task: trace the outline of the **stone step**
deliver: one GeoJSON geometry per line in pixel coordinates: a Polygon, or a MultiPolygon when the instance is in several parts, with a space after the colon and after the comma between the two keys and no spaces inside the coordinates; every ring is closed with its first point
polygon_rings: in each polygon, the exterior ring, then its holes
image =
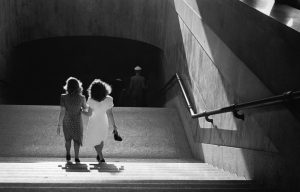
{"type": "Polygon", "coordinates": [[[16,158],[16,162],[9,158],[0,158],[0,191],[8,191],[12,192],[27,191],[86,191],[259,191],[259,188],[253,182],[224,171],[215,168],[210,165],[193,161],[173,159],[164,160],[156,159],[150,159],[146,160],[134,159],[123,161],[119,159],[110,159],[105,163],[99,164],[89,159],[82,158],[81,164],[69,163],[67,164],[63,161],[56,161],[50,158],[39,159],[29,158],[16,158]]]}
{"type": "Polygon", "coordinates": [[[0,162],[0,181],[21,183],[32,182],[50,182],[54,181],[58,183],[63,181],[66,182],[81,181],[84,175],[85,182],[93,181],[94,182],[99,180],[99,176],[105,180],[153,180],[212,180],[245,180],[245,178],[236,176],[236,175],[217,169],[205,163],[186,162],[180,163],[171,161],[161,163],[157,160],[153,160],[153,163],[149,162],[139,162],[138,160],[135,162],[122,162],[111,159],[107,162],[102,164],[98,164],[95,162],[87,162],[83,158],[81,164],[67,164],[64,162],[28,162],[24,163],[18,162],[0,162]],[[115,172],[116,176],[111,174],[115,172]]]}
{"type": "Polygon", "coordinates": [[[248,191],[246,192],[255,191],[260,192],[259,188],[254,187],[235,185],[220,185],[213,183],[205,185],[206,184],[194,184],[194,185],[182,183],[183,184],[172,184],[168,183],[154,184],[141,183],[137,184],[131,184],[125,183],[127,184],[113,184],[91,185],[45,185],[46,184],[40,185],[36,185],[32,184],[28,185],[10,186],[9,185],[0,187],[0,191],[4,190],[12,192],[19,191],[145,191],[198,191],[202,192],[207,191],[211,192],[216,191],[226,191],[224,192],[231,191],[229,192],[238,191],[248,191]]]}

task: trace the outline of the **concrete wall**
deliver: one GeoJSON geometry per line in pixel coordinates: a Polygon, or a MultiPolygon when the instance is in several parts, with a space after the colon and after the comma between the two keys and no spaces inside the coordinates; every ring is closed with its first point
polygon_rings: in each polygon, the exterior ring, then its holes
{"type": "MultiPolygon", "coordinates": [[[[192,95],[197,112],[207,111],[227,106],[234,103],[246,102],[270,96],[294,88],[299,88],[299,68],[296,64],[299,59],[299,33],[238,1],[222,0],[211,0],[187,1],[175,0],[168,10],[166,25],[166,36],[164,68],[166,81],[176,72],[179,72],[184,80],[186,86],[192,91],[188,94],[192,95]]],[[[297,179],[299,156],[299,121],[285,106],[275,106],[267,108],[241,111],[246,115],[245,121],[234,118],[232,114],[228,113],[212,116],[214,124],[207,123],[203,117],[193,121],[185,108],[185,104],[179,92],[178,87],[174,87],[169,93],[167,106],[177,107],[180,112],[192,149],[196,157],[214,165],[247,177],[271,185],[279,184],[284,186],[287,181],[292,189],[297,183],[297,179]]]]}
{"type": "Polygon", "coordinates": [[[299,9],[300,7],[300,0],[276,0],[276,2],[281,4],[285,4],[295,7],[299,9]]]}
{"type": "MultiPolygon", "coordinates": [[[[155,46],[161,48],[164,37],[164,27],[162,18],[164,18],[166,2],[158,0],[132,0],[128,1],[112,0],[90,1],[82,0],[57,0],[51,1],[29,0],[4,0],[0,2],[0,79],[9,85],[10,66],[8,66],[10,54],[13,48],[25,42],[34,40],[54,37],[75,36],[102,36],[117,37],[141,41],[155,46]]],[[[0,86],[1,92],[0,97],[7,89],[1,82],[0,86]]]]}

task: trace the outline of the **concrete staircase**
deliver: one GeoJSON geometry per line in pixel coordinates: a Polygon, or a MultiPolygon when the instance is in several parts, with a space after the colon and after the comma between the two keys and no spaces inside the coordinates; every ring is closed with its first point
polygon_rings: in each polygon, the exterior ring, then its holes
{"type": "Polygon", "coordinates": [[[96,164],[94,150],[85,147],[81,148],[81,164],[65,164],[64,159],[64,142],[62,137],[56,135],[56,130],[59,108],[55,106],[22,106],[0,105],[0,191],[263,191],[258,186],[242,177],[216,168],[208,164],[193,159],[187,140],[176,111],[164,108],[115,108],[114,113],[120,133],[125,139],[121,142],[116,142],[110,136],[106,143],[104,154],[106,158],[106,164],[96,164]]]}
{"type": "Polygon", "coordinates": [[[83,159],[82,163],[78,165],[68,165],[55,159],[47,159],[17,158],[13,161],[4,158],[0,164],[0,191],[259,191],[251,181],[247,181],[243,178],[221,170],[204,163],[173,160],[159,160],[155,159],[149,160],[125,159],[108,159],[107,163],[98,165],[91,159],[83,159]]]}

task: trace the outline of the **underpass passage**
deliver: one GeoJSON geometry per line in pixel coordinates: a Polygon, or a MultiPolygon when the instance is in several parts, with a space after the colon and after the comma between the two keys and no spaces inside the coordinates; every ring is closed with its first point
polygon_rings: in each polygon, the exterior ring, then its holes
{"type": "MultiPolygon", "coordinates": [[[[8,81],[11,87],[7,104],[38,105],[59,105],[60,94],[64,92],[63,87],[67,78],[73,76],[81,80],[83,84],[84,91],[83,93],[87,96],[86,90],[91,82],[96,78],[100,78],[113,86],[112,96],[117,99],[117,94],[119,87],[115,86],[116,79],[122,79],[124,90],[128,87],[130,78],[134,73],[134,67],[138,65],[143,68],[143,76],[146,76],[148,87],[147,97],[150,101],[160,82],[159,67],[161,64],[162,52],[160,49],[149,44],[133,40],[109,37],[95,36],[76,36],[74,37],[60,37],[36,40],[24,43],[17,46],[10,54],[9,65],[8,81]]],[[[151,101],[147,102],[151,105],[151,101]]]]}

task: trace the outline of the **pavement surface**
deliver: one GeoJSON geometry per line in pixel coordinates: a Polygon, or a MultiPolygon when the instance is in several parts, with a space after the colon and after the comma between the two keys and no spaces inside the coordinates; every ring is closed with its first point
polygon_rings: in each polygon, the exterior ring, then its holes
{"type": "MultiPolygon", "coordinates": [[[[168,158],[174,159],[178,158],[189,159],[193,158],[182,126],[176,111],[172,109],[162,108],[113,108],[116,123],[119,129],[119,134],[125,139],[121,142],[113,141],[113,135],[109,136],[105,144],[103,153],[105,157],[112,158],[159,158],[163,159],[168,158]]],[[[59,136],[56,134],[56,130],[58,122],[59,110],[59,106],[41,106],[19,105],[0,105],[0,140],[1,138],[0,153],[0,157],[60,157],[64,158],[65,154],[64,141],[63,135],[59,136]]],[[[85,147],[83,142],[83,146],[80,150],[80,157],[94,157],[96,153],[93,148],[85,147]]],[[[72,157],[74,153],[72,148],[72,157]]]]}

